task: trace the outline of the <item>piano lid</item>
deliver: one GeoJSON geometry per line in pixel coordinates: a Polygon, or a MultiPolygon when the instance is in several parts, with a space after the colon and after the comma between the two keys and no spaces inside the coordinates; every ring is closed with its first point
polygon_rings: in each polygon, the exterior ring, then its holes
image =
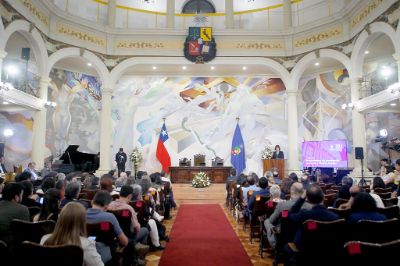
{"type": "Polygon", "coordinates": [[[97,155],[93,154],[85,153],[78,151],[79,145],[69,145],[68,147],[59,159],[59,160],[63,160],[64,165],[65,164],[71,164],[69,163],[76,164],[81,164],[85,162],[90,162],[94,163],[95,157],[97,155]]]}

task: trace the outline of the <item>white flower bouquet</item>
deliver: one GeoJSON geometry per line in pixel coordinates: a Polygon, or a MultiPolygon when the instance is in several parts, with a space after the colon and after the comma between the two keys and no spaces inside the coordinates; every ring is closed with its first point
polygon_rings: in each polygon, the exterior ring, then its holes
{"type": "Polygon", "coordinates": [[[139,165],[139,164],[142,160],[143,159],[141,151],[140,151],[136,146],[131,153],[129,157],[129,158],[131,162],[135,167],[139,165]]]}
{"type": "Polygon", "coordinates": [[[273,150],[271,146],[266,146],[261,153],[262,160],[263,159],[271,159],[273,154],[273,150]]]}
{"type": "Polygon", "coordinates": [[[194,177],[192,181],[192,186],[196,188],[202,188],[210,186],[211,184],[209,177],[203,172],[198,172],[194,177]]]}

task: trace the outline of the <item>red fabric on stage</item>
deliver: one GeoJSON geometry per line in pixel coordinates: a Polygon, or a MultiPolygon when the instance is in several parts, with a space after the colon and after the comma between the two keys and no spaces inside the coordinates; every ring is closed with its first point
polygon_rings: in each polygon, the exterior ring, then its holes
{"type": "Polygon", "coordinates": [[[165,173],[169,173],[169,168],[171,165],[171,160],[169,154],[164,145],[163,141],[160,139],[159,138],[157,146],[156,155],[157,159],[159,160],[162,165],[162,169],[163,169],[165,173]]]}
{"type": "Polygon", "coordinates": [[[208,265],[218,266],[219,265],[239,265],[243,266],[252,265],[251,261],[238,238],[232,228],[220,206],[216,204],[198,205],[182,204],[178,213],[170,235],[170,241],[163,253],[160,262],[160,266],[185,266],[189,265],[193,266],[208,265]]]}

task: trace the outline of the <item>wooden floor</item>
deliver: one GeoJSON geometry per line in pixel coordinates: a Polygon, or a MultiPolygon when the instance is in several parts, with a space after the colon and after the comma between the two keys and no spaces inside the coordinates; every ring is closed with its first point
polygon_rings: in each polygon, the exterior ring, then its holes
{"type": "MultiPolygon", "coordinates": [[[[226,195],[225,184],[212,184],[209,188],[199,189],[194,188],[189,184],[173,184],[173,188],[175,200],[178,205],[177,210],[171,210],[172,219],[163,222],[166,227],[168,234],[171,230],[177,213],[179,210],[179,205],[184,204],[219,204],[222,208],[233,229],[237,235],[250,258],[253,264],[257,266],[266,265],[272,265],[272,259],[268,257],[268,253],[264,253],[264,258],[262,259],[258,254],[258,250],[259,244],[258,240],[253,240],[253,244],[250,244],[249,237],[249,231],[248,229],[244,232],[241,224],[237,225],[236,221],[230,212],[225,207],[225,201],[226,195]]],[[[146,257],[147,265],[150,266],[154,266],[158,265],[162,252],[150,252],[146,257]]],[[[170,241],[174,241],[172,238],[170,241]]]]}

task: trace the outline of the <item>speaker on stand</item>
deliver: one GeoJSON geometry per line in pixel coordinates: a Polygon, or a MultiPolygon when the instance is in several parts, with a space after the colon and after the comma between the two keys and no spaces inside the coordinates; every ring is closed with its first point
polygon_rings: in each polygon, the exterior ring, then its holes
{"type": "Polygon", "coordinates": [[[360,186],[362,186],[366,185],[366,182],[364,178],[364,167],[363,169],[364,152],[363,147],[355,147],[355,159],[361,160],[361,179],[359,183],[360,186]]]}

